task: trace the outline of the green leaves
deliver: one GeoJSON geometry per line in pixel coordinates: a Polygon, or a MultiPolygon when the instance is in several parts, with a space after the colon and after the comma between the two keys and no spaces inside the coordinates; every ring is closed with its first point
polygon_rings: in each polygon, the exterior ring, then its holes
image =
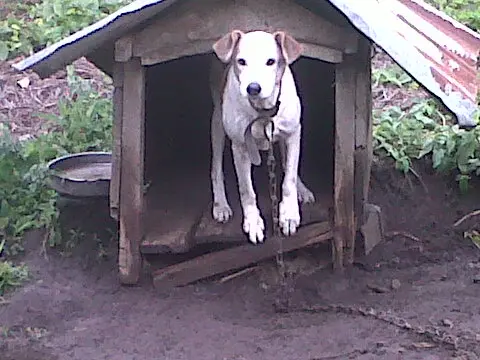
{"type": "Polygon", "coordinates": [[[21,18],[15,18],[11,16],[4,20],[0,21],[0,60],[4,60],[22,54],[28,55],[46,46],[50,45],[75,32],[93,23],[110,14],[131,1],[125,0],[43,0],[41,3],[28,6],[26,15],[21,18]]]}
{"type": "Polygon", "coordinates": [[[47,228],[50,235],[49,244],[58,243],[58,234],[54,231],[58,218],[58,212],[55,204],[56,193],[46,186],[47,172],[46,162],[65,154],[91,150],[106,151],[111,149],[113,112],[111,100],[103,96],[93,89],[89,81],[82,79],[75,75],[72,67],[67,67],[67,73],[69,84],[69,95],[60,99],[59,116],[49,116],[50,123],[54,126],[54,130],[22,143],[13,141],[7,128],[0,124],[0,241],[6,240],[5,250],[9,255],[21,250],[20,240],[24,232],[30,229],[43,227],[47,228]]]}
{"type": "Polygon", "coordinates": [[[381,85],[390,84],[394,85],[398,87],[403,87],[404,85],[412,83],[413,79],[399,67],[395,65],[391,67],[386,68],[374,69],[372,73],[373,86],[377,86],[381,85]]]}
{"type": "Polygon", "coordinates": [[[3,41],[0,41],[0,61],[4,61],[7,59],[9,54],[9,50],[7,42],[3,41]]]}
{"type": "Polygon", "coordinates": [[[403,113],[399,108],[394,106],[374,113],[374,127],[373,134],[375,155],[380,156],[388,156],[394,159],[398,169],[405,173],[410,172],[412,160],[426,157],[431,157],[433,168],[441,172],[449,172],[453,171],[458,173],[457,180],[462,191],[467,191],[470,175],[480,175],[480,129],[466,130],[461,129],[456,125],[447,125],[449,118],[440,111],[433,100],[422,100],[403,113]]]}
{"type": "Polygon", "coordinates": [[[0,296],[3,296],[7,290],[20,285],[24,281],[28,278],[28,269],[24,266],[15,266],[10,262],[6,261],[2,261],[0,264],[0,296]]]}

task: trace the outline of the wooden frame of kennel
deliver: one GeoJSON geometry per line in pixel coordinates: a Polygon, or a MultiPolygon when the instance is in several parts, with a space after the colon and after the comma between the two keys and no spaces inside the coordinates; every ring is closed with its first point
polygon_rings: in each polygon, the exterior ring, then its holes
{"type": "MultiPolygon", "coordinates": [[[[114,142],[110,199],[111,214],[119,220],[119,271],[121,283],[136,284],[142,269],[142,257],[140,246],[145,234],[145,191],[144,187],[145,141],[145,67],[185,56],[210,52],[213,42],[232,29],[273,31],[283,29],[303,44],[303,55],[335,64],[335,144],[333,206],[333,219],[327,223],[314,224],[304,228],[293,238],[284,238],[284,249],[288,251],[333,238],[332,257],[334,268],[340,269],[353,262],[356,234],[367,221],[367,204],[372,156],[371,137],[372,130],[371,107],[370,41],[353,28],[345,19],[340,25],[320,17],[293,2],[278,0],[243,1],[241,5],[234,1],[209,0],[176,6],[167,15],[155,20],[147,27],[123,37],[115,42],[114,87],[114,142]]],[[[247,244],[243,246],[207,255],[200,259],[176,265],[153,276],[157,285],[173,284],[177,285],[238,267],[275,255],[276,249],[271,242],[257,247],[247,244]]],[[[381,236],[381,231],[377,232],[366,236],[381,236]]]]}

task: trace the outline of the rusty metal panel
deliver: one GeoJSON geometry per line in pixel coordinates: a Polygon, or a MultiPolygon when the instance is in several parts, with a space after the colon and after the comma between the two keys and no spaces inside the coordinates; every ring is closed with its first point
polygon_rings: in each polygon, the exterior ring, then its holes
{"type": "Polygon", "coordinates": [[[431,67],[433,75],[443,92],[448,95],[454,92],[460,93],[462,97],[476,104],[479,91],[478,71],[480,64],[480,35],[467,27],[455,21],[448,16],[422,1],[416,0],[389,0],[384,2],[400,21],[395,23],[395,30],[420,52],[431,67]]]}
{"type": "Polygon", "coordinates": [[[328,0],[348,18],[354,27],[379,46],[401,67],[427,90],[441,100],[453,113],[461,126],[476,126],[475,113],[479,110],[475,99],[478,91],[478,81],[476,77],[478,59],[480,48],[480,36],[453,19],[437,10],[420,0],[328,0]]]}

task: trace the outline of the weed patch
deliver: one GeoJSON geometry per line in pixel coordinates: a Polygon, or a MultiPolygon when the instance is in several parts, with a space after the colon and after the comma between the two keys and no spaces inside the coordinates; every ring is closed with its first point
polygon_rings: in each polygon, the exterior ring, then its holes
{"type": "Polygon", "coordinates": [[[44,0],[40,3],[33,5],[19,5],[24,15],[20,17],[10,16],[0,22],[0,61],[22,54],[30,54],[52,44],[116,11],[118,8],[132,2],[125,0],[44,0]]]}
{"type": "MultiPolygon", "coordinates": [[[[4,295],[7,291],[13,288],[21,285],[28,277],[28,271],[26,266],[22,265],[17,266],[8,261],[0,261],[0,297],[4,295]]],[[[0,252],[1,254],[5,245],[5,238],[0,244],[0,252]]]]}
{"type": "Polygon", "coordinates": [[[67,72],[69,93],[59,100],[59,116],[48,115],[50,131],[31,140],[20,142],[13,141],[6,126],[0,127],[0,200],[0,241],[5,240],[5,250],[7,254],[14,254],[22,250],[20,239],[25,231],[35,228],[47,228],[49,245],[54,245],[61,241],[55,228],[58,220],[58,211],[56,207],[56,193],[46,186],[47,172],[47,162],[59,156],[82,151],[110,151],[112,142],[112,104],[110,99],[100,94],[92,88],[90,82],[75,75],[72,67],[68,67],[67,72]]]}
{"type": "MultiPolygon", "coordinates": [[[[462,191],[467,191],[470,177],[480,175],[480,129],[476,128],[470,130],[460,129],[458,125],[453,124],[452,116],[443,110],[436,99],[430,98],[428,99],[417,99],[412,106],[407,109],[403,109],[398,106],[391,106],[374,110],[373,148],[376,159],[387,156],[393,158],[397,169],[405,173],[413,171],[412,166],[413,161],[426,157],[430,158],[434,169],[443,173],[454,173],[462,191]]],[[[396,66],[373,71],[372,76],[373,87],[379,85],[400,88],[407,86],[414,87],[416,83],[396,66]]]]}

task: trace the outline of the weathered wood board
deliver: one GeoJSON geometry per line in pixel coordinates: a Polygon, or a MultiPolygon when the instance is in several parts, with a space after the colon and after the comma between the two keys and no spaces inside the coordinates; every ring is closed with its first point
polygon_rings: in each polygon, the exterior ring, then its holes
{"type": "Polygon", "coordinates": [[[354,207],[354,157],[355,135],[355,86],[356,84],[355,55],[347,55],[343,63],[336,65],[335,80],[335,104],[336,108],[335,117],[335,152],[334,175],[334,246],[333,259],[334,267],[339,270],[343,268],[345,260],[349,263],[353,262],[353,254],[356,231],[354,207]],[[346,260],[344,257],[344,250],[346,250],[346,260]]]}
{"type": "MultiPolygon", "coordinates": [[[[279,243],[277,238],[269,238],[263,244],[255,245],[247,242],[243,245],[220,251],[213,252],[193,259],[158,270],[153,272],[153,278],[154,286],[163,289],[173,287],[186,285],[192,282],[226,272],[244,267],[275,256],[278,252],[279,248],[279,243]]],[[[289,237],[282,237],[283,244],[282,245],[284,252],[288,252],[323,242],[332,238],[331,226],[329,222],[323,222],[312,224],[299,229],[296,235],[289,237]]]]}
{"type": "MultiPolygon", "coordinates": [[[[178,180],[174,182],[170,182],[170,186],[165,185],[156,189],[152,187],[148,192],[146,198],[146,229],[145,238],[142,243],[141,250],[143,254],[183,253],[198,245],[217,243],[243,244],[247,239],[242,229],[242,212],[238,200],[233,195],[231,204],[234,214],[233,218],[225,224],[220,224],[212,218],[210,193],[203,190],[209,185],[200,186],[201,181],[196,182],[195,188],[186,186],[185,181],[178,180]]],[[[329,220],[330,218],[332,199],[326,194],[318,194],[316,203],[301,206],[302,221],[301,226],[329,220]]],[[[271,209],[268,197],[259,195],[258,202],[268,230],[271,226],[271,209]]],[[[185,178],[190,180],[192,175],[185,178]]]]}
{"type": "Polygon", "coordinates": [[[142,261],[140,253],[140,243],[143,237],[144,229],[143,219],[144,203],[143,191],[144,187],[144,126],[145,102],[144,98],[145,90],[145,70],[138,58],[134,58],[124,64],[122,127],[120,189],[120,212],[119,220],[120,224],[119,255],[119,271],[120,281],[124,284],[134,284],[138,282],[142,266],[142,261]]]}

